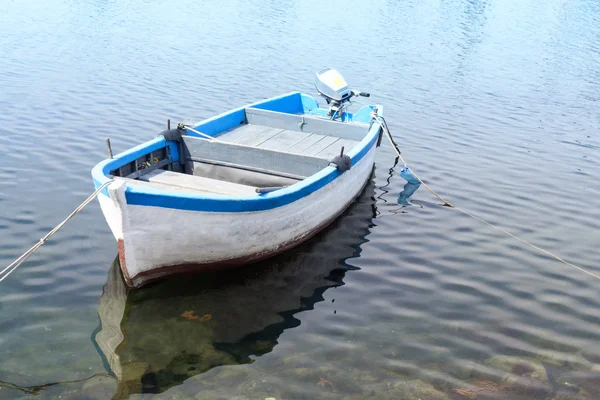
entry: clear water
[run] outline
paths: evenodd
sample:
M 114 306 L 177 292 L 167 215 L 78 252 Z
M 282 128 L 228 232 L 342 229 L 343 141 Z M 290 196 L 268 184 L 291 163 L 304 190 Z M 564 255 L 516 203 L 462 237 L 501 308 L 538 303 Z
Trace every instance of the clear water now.
M 106 155 L 104 140 L 109 135 L 117 152 L 158 134 L 168 120 L 199 120 L 226 109 L 293 90 L 313 93 L 313 73 L 326 65 L 338 68 L 355 88 L 373 93 L 370 100 L 384 104 L 388 121 L 410 165 L 448 200 L 595 273 L 600 273 L 600 134 L 600 5 L 596 0 L 450 1 L 261 1 L 3 0 L 0 9 L 0 263 L 6 266 L 60 221 L 93 190 L 89 169 Z M 452 209 L 444 207 L 422 187 L 408 198 L 391 149 L 387 144 L 379 150 L 373 180 L 357 204 L 331 228 L 297 250 L 240 272 L 167 281 L 138 292 L 124 293 L 112 265 L 118 249 L 96 202 L 89 206 L 0 286 L 0 399 L 35 398 L 100 399 L 107 398 L 254 399 L 375 398 L 480 399 L 600 399 L 600 281 L 556 261 Z M 121 344 L 106 352 L 111 337 Z

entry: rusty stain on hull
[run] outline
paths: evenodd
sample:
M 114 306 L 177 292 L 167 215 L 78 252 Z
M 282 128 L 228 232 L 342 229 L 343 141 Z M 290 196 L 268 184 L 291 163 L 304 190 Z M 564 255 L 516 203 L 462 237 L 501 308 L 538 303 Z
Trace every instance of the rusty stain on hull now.
M 118 248 L 119 262 L 122 273 L 126 283 L 128 287 L 133 287 L 133 284 L 131 279 L 127 270 L 125 258 L 124 247 L 124 241 L 122 238 L 118 239 Z

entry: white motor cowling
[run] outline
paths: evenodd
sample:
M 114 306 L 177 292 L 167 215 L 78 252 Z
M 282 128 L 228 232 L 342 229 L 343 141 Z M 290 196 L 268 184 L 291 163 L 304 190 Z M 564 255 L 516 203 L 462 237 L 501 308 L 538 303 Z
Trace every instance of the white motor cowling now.
M 352 96 L 352 92 L 349 88 L 345 80 L 337 70 L 330 68 L 326 68 L 316 73 L 315 86 L 318 92 L 327 99 L 327 103 L 334 102 L 338 103 L 350 98 Z
M 343 118 L 345 114 L 345 110 L 352 97 L 357 96 L 369 97 L 370 95 L 367 93 L 351 90 L 345 80 L 337 70 L 330 68 L 325 68 L 316 73 L 315 86 L 318 92 L 325 98 L 328 105 L 330 106 L 327 115 L 331 117 L 331 119 Z

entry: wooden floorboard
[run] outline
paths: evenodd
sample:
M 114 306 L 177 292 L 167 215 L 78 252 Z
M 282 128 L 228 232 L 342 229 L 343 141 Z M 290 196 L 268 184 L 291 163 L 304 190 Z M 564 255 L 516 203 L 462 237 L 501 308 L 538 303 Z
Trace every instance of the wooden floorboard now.
M 221 134 L 217 136 L 217 139 L 223 141 L 230 142 L 234 143 L 237 139 L 241 138 L 248 130 L 252 125 L 243 125 L 239 127 L 238 127 L 227 132 Z
M 323 139 L 317 142 L 312 146 L 305 150 L 304 154 L 307 155 L 311 156 L 315 156 L 320 152 L 330 146 L 337 141 L 341 139 L 340 138 L 331 136 L 325 136 Z
M 253 146 L 266 140 L 284 130 L 284 129 L 267 127 L 258 125 L 243 125 L 235 129 L 222 135 L 216 136 L 219 140 L 232 143 L 247 145 Z
M 156 183 L 164 185 L 174 186 L 188 189 L 199 190 L 205 192 L 212 193 L 238 195 L 255 195 L 255 187 L 233 183 L 222 180 L 213 179 L 192 175 L 178 173 L 170 171 L 156 170 L 141 176 L 140 180 L 152 183 Z
M 272 137 L 277 135 L 284 130 L 283 129 L 266 127 L 257 126 L 253 126 L 254 128 L 253 130 L 249 130 L 245 135 L 237 139 L 234 143 L 249 146 L 256 146 L 266 141 Z
M 316 134 L 310 134 L 309 136 L 294 145 L 287 150 L 292 153 L 303 154 L 311 147 L 315 145 L 319 141 L 325 138 L 327 136 Z
M 242 145 L 310 156 L 315 156 L 320 158 L 329 159 L 334 157 L 339 154 L 343 145 L 345 154 L 360 142 L 348 139 L 342 139 L 336 136 L 329 136 L 269 127 L 260 125 L 246 124 L 238 127 L 218 136 L 218 140 Z
M 339 154 L 343 145 L 344 148 L 344 153 L 346 153 L 352 148 L 360 142 L 348 139 L 339 139 L 329 146 L 316 154 L 317 157 L 322 158 L 328 158 L 326 159 L 332 158 Z
M 285 130 L 279 133 L 265 141 L 256 146 L 262 148 L 278 151 L 287 151 L 296 144 L 310 135 L 309 133 Z

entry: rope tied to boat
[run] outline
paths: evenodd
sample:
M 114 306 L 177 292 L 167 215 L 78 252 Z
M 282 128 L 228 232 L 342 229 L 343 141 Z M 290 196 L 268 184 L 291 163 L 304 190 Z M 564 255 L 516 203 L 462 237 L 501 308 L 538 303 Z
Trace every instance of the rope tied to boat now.
M 376 108 L 371 114 L 375 122 L 379 124 L 383 132 L 385 132 L 393 147 L 398 155 L 398 157 L 402 162 L 405 168 L 412 173 L 416 179 L 434 195 L 444 203 L 443 205 L 448 207 L 457 208 L 438 194 L 420 179 L 418 175 L 409 167 L 404 159 L 398 146 L 394 140 L 392 135 L 385 120 L 382 116 L 377 115 Z
M 432 189 L 409 167 L 404 159 L 398 146 L 394 140 L 390 130 L 384 118 L 377 114 L 377 109 L 374 109 L 371 113 L 372 121 L 379 124 L 383 133 L 385 133 L 404 166 L 416 179 L 420 183 L 430 192 L 444 203 L 443 206 L 452 208 L 507 235 L 538 251 L 547 255 L 566 265 L 578 270 L 600 280 L 600 275 L 592 272 L 565 260 L 557 255 L 534 244 L 526 240 L 519 237 L 514 234 L 479 217 L 453 204 L 446 200 Z
M 188 130 L 200 136 L 206 140 L 222 143 L 226 143 L 214 137 L 207 134 L 201 132 L 191 127 L 191 126 L 181 123 L 178 125 L 178 129 L 183 129 Z
M 64 226 L 67 222 L 77 214 L 87 205 L 96 198 L 99 193 L 113 181 L 111 179 L 100 186 L 84 201 L 66 218 L 43 237 L 33 246 L 1 271 L 0 272 L 0 283 L 5 279 L 21 265 L 24 261 L 40 247 L 44 245 L 48 239 Z

